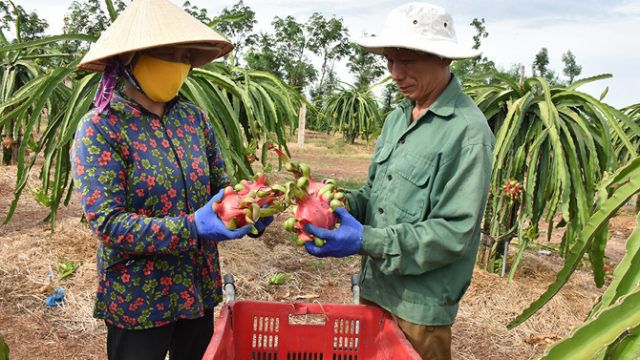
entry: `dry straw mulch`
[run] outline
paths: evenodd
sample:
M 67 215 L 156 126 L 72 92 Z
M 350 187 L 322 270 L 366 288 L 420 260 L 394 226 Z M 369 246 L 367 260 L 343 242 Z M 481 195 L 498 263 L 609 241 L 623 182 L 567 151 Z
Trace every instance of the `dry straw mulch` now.
M 0 334 L 11 348 L 11 359 L 106 359 L 104 323 L 92 318 L 93 297 L 96 285 L 95 256 L 96 238 L 88 228 L 80 222 L 80 208 L 74 198 L 70 207 L 61 209 L 54 234 L 42 220 L 49 213 L 25 193 L 10 224 L 0 226 Z M 454 326 L 454 359 L 476 360 L 507 359 L 531 359 L 541 354 L 547 345 L 569 334 L 570 329 L 581 323 L 603 289 L 596 289 L 589 273 L 578 271 L 561 292 L 542 311 L 514 330 L 507 330 L 506 325 L 542 294 L 553 280 L 560 267 L 551 258 L 535 254 L 526 254 L 513 282 L 508 285 L 505 278 L 476 269 L 472 283 L 461 304 L 458 318 Z M 274 301 L 290 301 L 296 297 L 309 296 L 309 301 L 346 304 L 352 301 L 350 277 L 358 271 L 359 261 L 357 257 L 321 260 L 311 257 L 291 242 L 291 235 L 282 230 L 282 223 L 289 214 L 279 217 L 260 240 L 246 239 L 230 242 L 220 248 L 222 271 L 235 275 L 238 299 Z M 4 219 L 13 195 L 15 167 L 0 167 L 0 218 Z M 65 305 L 50 308 L 43 305 L 46 298 L 54 287 L 62 287 L 66 290 Z M 83 263 L 69 279 L 58 280 L 57 264 L 64 260 Z M 267 280 L 276 273 L 287 273 L 292 277 L 280 286 L 270 285 Z M 29 184 L 38 184 L 37 173 L 33 173 Z

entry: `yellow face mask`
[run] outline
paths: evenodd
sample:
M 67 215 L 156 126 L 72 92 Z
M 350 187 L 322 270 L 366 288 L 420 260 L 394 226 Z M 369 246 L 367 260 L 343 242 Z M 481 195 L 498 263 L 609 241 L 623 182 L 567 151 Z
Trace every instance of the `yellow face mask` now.
M 181 63 L 164 61 L 141 53 L 133 70 L 133 75 L 146 95 L 152 100 L 156 102 L 168 102 L 176 96 L 190 71 L 191 65 Z

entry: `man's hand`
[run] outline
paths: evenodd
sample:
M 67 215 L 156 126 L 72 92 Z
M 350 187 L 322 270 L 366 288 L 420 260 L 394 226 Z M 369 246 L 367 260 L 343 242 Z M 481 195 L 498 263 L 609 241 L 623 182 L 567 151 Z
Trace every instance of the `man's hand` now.
M 319 257 L 345 257 L 359 253 L 362 245 L 363 235 L 363 227 L 345 208 L 336 208 L 335 212 L 340 220 L 340 227 L 335 230 L 328 230 L 320 228 L 310 224 L 305 225 L 305 229 L 308 233 L 326 241 L 323 247 L 316 246 L 313 241 L 305 243 L 305 248 L 309 254 Z

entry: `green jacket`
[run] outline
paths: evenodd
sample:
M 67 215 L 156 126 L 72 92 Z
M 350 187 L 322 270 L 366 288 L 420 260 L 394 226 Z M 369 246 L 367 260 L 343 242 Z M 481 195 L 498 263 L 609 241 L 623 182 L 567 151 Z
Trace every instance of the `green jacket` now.
M 470 284 L 480 239 L 480 226 L 487 199 L 492 167 L 494 137 L 483 114 L 469 97 L 463 93 L 457 79 L 453 75 L 450 83 L 433 105 L 414 122 L 410 123 L 414 102 L 404 99 L 399 107 L 387 117 L 372 157 L 366 186 L 359 190 L 348 191 L 350 213 L 365 226 L 361 253 L 363 256 L 359 279 L 362 297 L 376 303 L 402 319 L 421 325 L 447 325 L 453 323 L 457 314 L 459 301 Z

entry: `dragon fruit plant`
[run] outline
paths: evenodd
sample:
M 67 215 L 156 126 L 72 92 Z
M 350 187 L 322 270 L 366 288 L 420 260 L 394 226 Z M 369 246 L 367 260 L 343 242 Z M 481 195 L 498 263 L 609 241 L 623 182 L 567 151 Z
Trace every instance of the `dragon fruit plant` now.
M 325 241 L 306 232 L 303 225 L 310 224 L 333 231 L 338 225 L 338 218 L 333 211 L 338 207 L 345 207 L 347 199 L 344 193 L 344 189 L 339 189 L 336 185 L 334 180 L 326 179 L 320 182 L 314 181 L 310 175 L 310 167 L 305 164 L 300 164 L 293 162 L 281 151 L 275 149 L 286 169 L 294 174 L 296 181 L 287 183 L 285 187 L 285 201 L 292 204 L 296 203 L 291 208 L 294 217 L 286 220 L 284 224 L 285 230 L 298 233 L 296 243 L 300 246 L 309 241 L 313 241 L 318 246 L 324 245 Z

